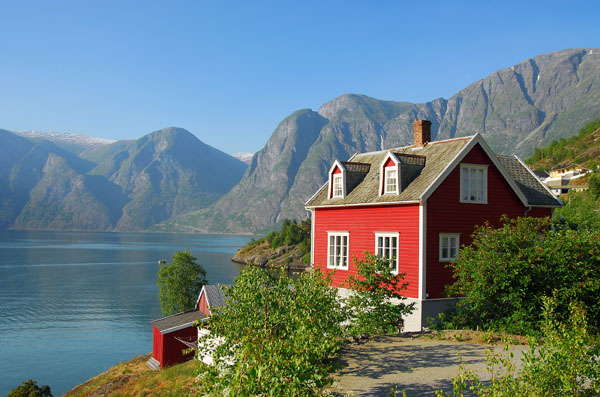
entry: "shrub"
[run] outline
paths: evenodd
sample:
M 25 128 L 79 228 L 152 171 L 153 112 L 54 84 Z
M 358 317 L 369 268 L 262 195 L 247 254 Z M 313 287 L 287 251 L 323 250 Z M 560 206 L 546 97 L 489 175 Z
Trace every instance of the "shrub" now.
M 351 335 L 366 334 L 376 334 L 397 332 L 404 316 L 410 313 L 413 309 L 413 304 L 403 304 L 404 299 L 399 291 L 406 289 L 408 283 L 404 282 L 405 273 L 394 274 L 389 260 L 365 252 L 365 260 L 355 261 L 357 276 L 350 275 L 347 284 L 354 293 L 347 298 L 346 303 L 348 307 L 350 316 L 350 323 L 347 330 Z
M 342 330 L 341 324 L 346 317 L 337 300 L 337 291 L 329 286 L 329 279 L 318 272 L 302 274 L 296 281 L 283 273 L 274 275 L 262 269 L 251 267 L 243 270 L 237 278 L 234 286 L 225 288 L 226 306 L 220 308 L 211 316 L 207 325 L 212 332 L 204 343 L 219 337 L 223 343 L 213 351 L 214 366 L 202 366 L 199 376 L 201 393 L 236 395 L 309 395 L 318 394 L 321 387 L 329 382 L 327 374 L 331 366 L 327 359 L 337 352 L 341 344 Z
M 573 302 L 569 305 L 569 318 L 565 321 L 561 321 L 562 315 L 557 315 L 558 303 L 557 299 L 558 291 L 554 291 L 553 298 L 543 297 L 543 320 L 540 327 L 543 332 L 543 338 L 539 339 L 530 338 L 529 350 L 524 353 L 521 370 L 517 371 L 507 344 L 504 355 L 494 354 L 488 351 L 488 370 L 492 375 L 491 381 L 483 383 L 475 373 L 462 366 L 460 375 L 453 380 L 453 395 L 460 396 L 467 389 L 479 396 L 505 396 L 509 395 L 530 396 L 597 395 L 600 391 L 600 346 L 588 332 L 586 313 L 580 304 Z M 446 396 L 442 391 L 436 391 L 437 396 Z
M 450 296 L 465 296 L 457 305 L 455 311 L 446 312 L 440 317 L 446 327 L 461 327 L 498 330 L 521 334 L 531 334 L 539 330 L 543 296 L 550 296 L 554 290 L 559 291 L 556 312 L 566 317 L 570 301 L 579 301 L 590 316 L 593 328 L 600 327 L 600 303 L 597 298 L 600 293 L 600 231 L 588 229 L 576 230 L 570 228 L 552 229 L 550 219 L 530 218 L 511 219 L 502 217 L 503 226 L 495 230 L 489 225 L 477 227 L 473 235 L 473 245 L 461 248 L 460 257 L 451 265 L 456 282 L 447 289 Z
M 29 380 L 25 381 L 20 385 L 11 390 L 7 396 L 8 397 L 52 397 L 51 389 L 48 385 L 38 386 L 36 380 Z

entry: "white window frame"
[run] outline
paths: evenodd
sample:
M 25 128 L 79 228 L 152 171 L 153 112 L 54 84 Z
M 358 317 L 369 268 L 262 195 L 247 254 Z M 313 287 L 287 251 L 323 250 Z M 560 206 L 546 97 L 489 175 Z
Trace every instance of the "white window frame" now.
M 398 187 L 399 170 L 397 165 L 393 166 L 384 167 L 384 194 L 399 194 Z M 389 174 L 387 174 L 391 171 L 395 171 L 395 182 L 393 185 L 393 189 L 389 189 L 388 178 L 389 180 Z
M 450 262 L 455 260 L 458 258 L 460 249 L 460 233 L 439 233 L 439 262 Z M 444 248 L 448 249 L 446 255 L 444 255 Z M 452 256 L 452 249 L 454 249 L 455 256 Z M 452 246 L 452 239 L 454 239 L 454 243 Z
M 348 270 L 349 254 L 349 232 L 327 232 L 327 269 L 337 269 Z M 338 261 L 338 255 L 332 254 L 331 250 L 333 249 L 337 250 L 338 245 L 336 239 L 332 248 L 331 240 L 332 236 L 335 239 L 339 237 L 341 239 L 339 245 L 345 252 L 338 253 L 342 260 L 340 265 L 336 264 Z M 331 263 L 332 259 L 332 255 L 334 258 L 334 263 Z M 343 245 L 344 238 L 346 243 L 344 247 L 344 243 Z
M 487 175 L 488 165 L 472 164 L 460 164 L 460 202 L 463 203 L 487 204 L 487 196 L 488 198 L 487 189 Z M 479 181 L 475 181 L 473 175 L 479 175 L 482 179 Z M 477 187 L 473 187 L 473 182 L 479 182 Z M 479 191 L 475 191 L 474 189 L 480 189 Z
M 398 232 L 375 232 L 375 255 L 389 259 L 391 259 L 390 257 L 385 255 L 381 255 L 380 250 L 390 249 L 390 247 L 385 247 L 385 243 L 383 247 L 380 247 L 379 243 L 380 237 L 384 242 L 386 238 L 395 239 L 396 241 L 396 245 L 395 249 L 397 254 L 394 256 L 395 260 L 395 268 L 392 272 L 395 274 L 398 274 L 399 264 L 399 257 L 400 241 Z
M 344 178 L 342 173 L 337 173 L 332 175 L 333 186 L 332 187 L 332 198 L 343 198 L 344 196 Z M 339 189 L 339 194 L 338 192 Z

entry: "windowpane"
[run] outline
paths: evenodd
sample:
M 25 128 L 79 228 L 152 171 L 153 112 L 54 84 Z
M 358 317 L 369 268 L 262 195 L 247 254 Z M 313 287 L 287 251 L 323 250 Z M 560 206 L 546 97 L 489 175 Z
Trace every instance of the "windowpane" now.
M 459 247 L 459 235 L 444 235 L 440 234 L 439 240 L 440 250 L 440 261 L 447 261 L 454 260 L 458 257 Z
M 387 167 L 385 170 L 385 193 L 395 193 L 397 189 L 397 171 L 395 167 Z
M 335 174 L 333 178 L 333 197 L 343 197 L 343 178 L 341 174 Z
M 347 267 L 348 249 L 348 236 L 345 234 L 335 234 L 331 233 L 329 236 L 329 257 L 328 266 L 337 267 Z
M 385 258 L 390 260 L 390 265 L 395 272 L 397 270 L 398 252 L 398 235 L 381 235 L 376 237 L 376 251 L 378 256 Z
M 460 188 L 461 192 L 461 201 L 468 202 L 485 203 L 487 199 L 486 188 L 487 169 L 482 166 L 461 166 L 461 184 Z

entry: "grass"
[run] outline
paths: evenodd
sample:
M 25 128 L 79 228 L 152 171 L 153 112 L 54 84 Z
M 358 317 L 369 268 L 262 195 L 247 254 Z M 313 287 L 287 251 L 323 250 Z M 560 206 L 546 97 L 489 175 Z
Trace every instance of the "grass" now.
M 141 396 L 167 396 L 194 395 L 196 374 L 198 373 L 197 367 L 199 363 L 193 360 L 158 371 L 152 371 L 145 365 L 151 354 L 136 357 L 129 361 L 118 364 L 108 370 L 67 392 L 64 396 L 75 397 L 93 395 L 122 396 L 136 395 Z

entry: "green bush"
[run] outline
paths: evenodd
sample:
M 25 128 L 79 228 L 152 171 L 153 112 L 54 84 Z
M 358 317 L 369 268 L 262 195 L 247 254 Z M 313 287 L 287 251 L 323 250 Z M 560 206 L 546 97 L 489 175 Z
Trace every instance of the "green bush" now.
M 327 376 L 332 364 L 327 360 L 338 351 L 342 340 L 342 328 L 340 324 L 346 319 L 337 298 L 336 289 L 329 287 L 329 278 L 324 278 L 320 272 L 305 273 L 295 280 L 282 273 L 274 275 L 260 268 L 250 267 L 243 270 L 237 278 L 234 286 L 225 288 L 227 305 L 216 310 L 210 318 L 207 326 L 211 331 L 211 336 L 201 339 L 201 343 L 210 344 L 210 338 L 221 337 L 223 342 L 213 353 L 214 366 L 202 366 L 199 375 L 200 394 L 211 395 L 261 395 L 278 396 L 319 394 L 322 386 L 330 382 Z
M 532 334 L 538 331 L 542 307 L 542 297 L 551 295 L 554 290 L 559 291 L 556 312 L 565 316 L 571 301 L 579 301 L 590 316 L 590 325 L 597 330 L 600 326 L 600 302 L 598 298 L 600 291 L 600 231 L 596 229 L 553 228 L 550 220 L 546 218 L 526 218 L 512 219 L 502 217 L 503 226 L 496 229 L 488 225 L 477 227 L 473 235 L 473 245 L 461 249 L 459 258 L 451 264 L 456 282 L 446 290 L 450 296 L 465 296 L 457 304 L 455 310 L 443 313 L 440 317 L 442 327 L 449 328 L 489 329 L 520 334 Z
M 356 275 L 350 275 L 347 285 L 354 292 L 346 299 L 346 305 L 349 311 L 350 319 L 347 332 L 352 335 L 389 333 L 398 331 L 403 318 L 413 310 L 414 304 L 403 304 L 404 298 L 399 291 L 405 290 L 408 284 L 404 280 L 405 273 L 394 274 L 390 265 L 390 260 L 365 252 L 365 260 L 355 261 Z
M 25 381 L 20 385 L 11 390 L 7 396 L 8 397 L 52 397 L 51 390 L 48 385 L 38 386 L 36 380 L 29 380 Z

